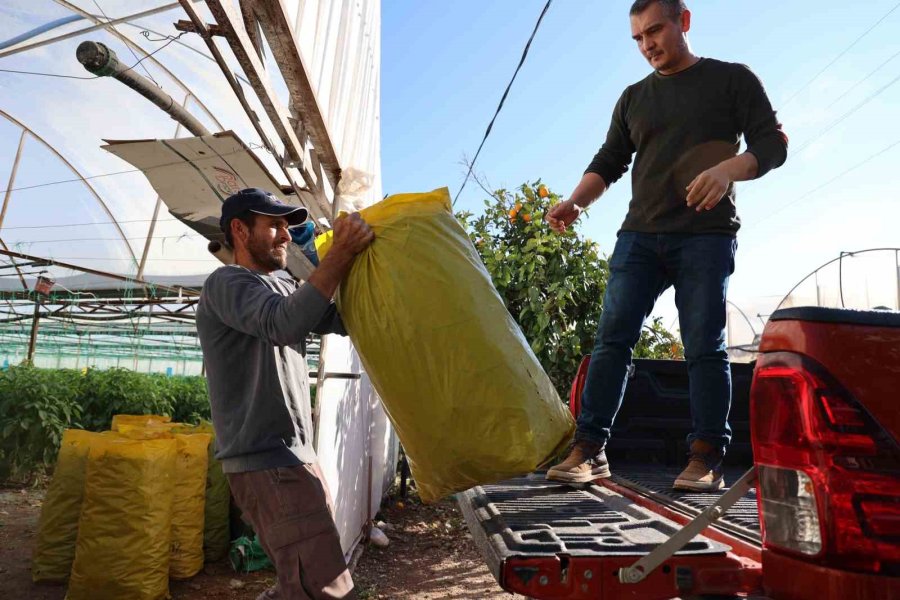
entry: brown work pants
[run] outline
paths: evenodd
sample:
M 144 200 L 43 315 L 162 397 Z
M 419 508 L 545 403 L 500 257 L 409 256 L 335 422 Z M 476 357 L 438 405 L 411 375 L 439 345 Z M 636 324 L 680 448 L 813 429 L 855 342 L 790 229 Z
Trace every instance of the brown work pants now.
M 265 551 L 275 565 L 278 581 L 276 597 L 284 600 L 357 599 L 345 560 L 333 516 L 333 507 L 327 485 L 317 464 L 303 464 L 297 466 L 228 474 L 228 479 L 235 501 L 242 511 L 243 517 L 255 530 Z

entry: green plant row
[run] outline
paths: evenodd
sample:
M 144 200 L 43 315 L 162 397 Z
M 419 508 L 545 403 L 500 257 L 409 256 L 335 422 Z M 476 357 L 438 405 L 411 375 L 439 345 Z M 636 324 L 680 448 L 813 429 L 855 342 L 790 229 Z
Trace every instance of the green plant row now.
M 108 430 L 113 414 L 151 414 L 170 415 L 174 421 L 194 423 L 211 418 L 205 378 L 200 377 L 137 373 L 124 369 L 49 370 L 26 366 L 15 366 L 0 372 L 0 480 L 24 480 L 38 474 L 54 463 L 64 429 L 81 428 L 93 431 Z

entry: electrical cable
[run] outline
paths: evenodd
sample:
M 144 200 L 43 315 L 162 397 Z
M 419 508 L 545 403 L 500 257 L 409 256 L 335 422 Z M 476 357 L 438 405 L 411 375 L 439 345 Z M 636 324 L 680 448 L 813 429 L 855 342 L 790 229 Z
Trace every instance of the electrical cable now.
M 879 157 L 900 144 L 900 138 L 881 150 L 855 165 L 842 172 L 826 182 L 812 189 L 790 202 L 784 204 L 758 221 L 747 228 L 751 230 L 779 213 L 800 202 L 843 177 L 853 171 L 863 166 L 869 162 Z
M 827 70 L 851 50 L 858 43 L 879 25 L 889 16 L 900 7 L 900 1 L 890 9 L 890 10 L 858 37 L 848 46 L 843 50 L 830 62 L 823 68 L 819 72 L 792 95 L 782 104 L 782 108 L 787 105 L 796 98 L 821 76 Z
M 62 78 L 84 80 L 94 80 L 105 76 L 98 75 L 88 76 L 77 76 L 40 72 L 9 69 L 4 69 L 0 68 L 0 72 L 4 72 L 18 74 L 22 74 Z M 124 72 L 133 70 L 145 60 L 151 57 L 162 50 L 188 32 L 182 32 L 175 36 L 169 36 L 167 43 L 148 54 L 124 70 Z
M 148 69 L 146 65 L 140 65 L 149 78 L 158 88 L 162 89 L 162 87 L 155 79 Z M 99 4 L 98 0 L 92 0 L 95 5 L 107 22 L 111 22 L 111 20 Z M 126 46 L 132 55 L 134 60 L 139 61 L 139 58 L 132 47 L 126 43 Z M 144 37 L 149 40 L 149 36 L 141 32 Z
M 452 206 L 455 206 L 457 200 L 465 187 L 468 180 L 472 173 L 476 161 L 491 131 L 495 121 L 501 110 L 512 86 L 519 72 L 525 61 L 531 44 L 538 30 L 540 25 L 553 0 L 548 0 L 542 11 L 526 44 L 519 62 L 512 77 L 505 90 L 501 98 L 498 106 L 486 130 L 479 146 L 470 164 L 465 178 L 459 190 L 453 200 Z
M 137 168 L 82 177 L 48 182 L 32 185 L 0 190 L 0 194 L 4 194 L 8 192 L 21 191 L 41 188 L 56 185 L 80 182 L 101 178 L 148 171 L 171 166 L 183 165 L 185 161 L 181 160 L 168 163 L 164 163 L 141 169 Z M 192 159 L 192 163 L 208 160 L 214 160 L 244 152 L 244 148 L 230 152 L 224 153 L 217 153 L 213 156 Z M 263 145 L 251 142 L 247 144 L 247 149 L 261 149 L 271 153 L 269 149 Z
M 900 51 L 899 51 L 883 62 L 864 77 L 855 83 L 829 105 L 826 109 L 830 108 L 836 104 L 859 86 L 866 81 L 878 71 L 899 56 L 900 56 Z
M 899 81 L 900 81 L 900 74 L 898 76 L 872 94 L 871 94 L 853 108 L 831 123 L 826 128 L 803 143 L 798 149 L 791 153 L 791 157 L 795 157 L 812 145 L 812 143 L 824 136 L 841 123 Z

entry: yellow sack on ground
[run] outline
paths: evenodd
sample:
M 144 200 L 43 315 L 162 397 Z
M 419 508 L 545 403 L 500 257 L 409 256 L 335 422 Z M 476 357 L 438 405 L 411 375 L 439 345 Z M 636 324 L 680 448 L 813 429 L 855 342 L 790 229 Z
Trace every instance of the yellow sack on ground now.
M 66 600 L 159 600 L 167 597 L 176 451 L 176 441 L 172 439 L 134 439 L 118 435 L 100 436 L 92 442 L 88 461 L 86 482 L 75 555 Z
M 205 562 L 216 562 L 223 559 L 228 555 L 230 544 L 230 505 L 231 495 L 228 483 L 220 462 L 215 459 L 215 434 L 212 424 L 206 420 L 197 425 L 182 425 L 172 430 L 177 433 L 207 433 L 210 437 L 208 452 L 203 523 L 203 550 Z
M 206 485 L 204 511 L 203 551 L 206 562 L 214 562 L 224 559 L 228 554 L 230 543 L 230 489 L 220 462 L 215 457 L 215 434 L 211 422 L 203 421 L 193 428 L 193 432 L 210 434 L 208 449 L 208 466 L 206 476 Z
M 43 502 L 31 567 L 33 582 L 61 583 L 68 580 L 74 558 L 78 527 L 84 491 L 86 470 L 91 442 L 102 434 L 69 428 L 64 432 L 53 477 Z
M 144 425 L 126 423 L 119 423 L 119 434 L 135 439 L 148 439 L 169 438 L 175 440 L 177 453 L 173 475 L 174 481 L 170 574 L 173 579 L 186 579 L 194 576 L 202 569 L 204 561 L 204 522 L 208 456 L 211 434 L 199 431 L 196 426 L 175 422 L 151 422 Z
M 173 498 L 171 557 L 169 574 L 171 578 L 182 579 L 193 577 L 202 569 L 204 562 L 204 513 L 208 460 L 207 454 L 211 435 L 204 433 L 176 434 L 177 454 L 174 473 L 175 487 Z
M 116 414 L 112 418 L 110 430 L 116 432 L 120 431 L 121 426 L 125 425 L 142 427 L 155 424 L 162 424 L 171 422 L 171 417 L 166 415 L 142 415 Z
M 570 439 L 575 424 L 519 328 L 506 309 L 468 236 L 453 215 L 447 188 L 428 193 L 395 195 L 360 212 L 377 236 L 373 244 L 356 259 L 336 298 L 346 328 L 405 448 L 422 499 L 427 502 L 473 486 L 530 472 L 554 457 Z M 317 238 L 319 256 L 326 256 L 331 244 L 331 233 Z

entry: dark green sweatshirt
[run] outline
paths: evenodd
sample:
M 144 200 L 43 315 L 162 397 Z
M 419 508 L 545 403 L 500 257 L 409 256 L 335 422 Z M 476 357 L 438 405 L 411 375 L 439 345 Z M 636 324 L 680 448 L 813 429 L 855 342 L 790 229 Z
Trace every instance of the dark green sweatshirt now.
M 719 233 L 735 235 L 741 224 L 736 212 L 734 185 L 730 186 L 720 203 L 712 210 L 699 212 L 686 205 L 686 187 L 699 173 L 737 154 L 742 134 L 750 153 L 754 154 L 759 164 L 758 178 L 785 162 L 787 150 L 787 139 L 759 79 L 744 65 L 703 58 L 690 68 L 669 76 L 653 73 L 641 81 L 626 88 L 615 107 L 606 141 L 585 171 L 599 174 L 609 187 L 624 174 L 636 152 L 632 174 L 632 199 L 621 230 L 651 233 Z
M 196 323 L 205 363 L 218 458 L 226 473 L 259 470 L 313 462 L 315 457 L 305 342 L 310 332 L 347 334 L 334 304 L 311 285 L 255 272 L 240 266 L 222 266 L 209 276 L 204 284 L 196 315 Z

